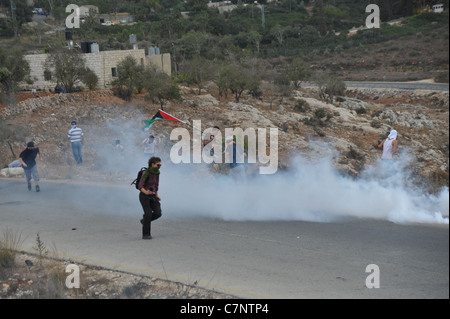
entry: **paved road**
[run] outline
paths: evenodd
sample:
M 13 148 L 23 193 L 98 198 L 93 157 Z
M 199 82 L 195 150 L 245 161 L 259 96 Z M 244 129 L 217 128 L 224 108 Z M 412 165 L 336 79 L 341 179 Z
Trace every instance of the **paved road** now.
M 353 88 L 357 87 L 359 88 L 363 87 L 372 88 L 387 88 L 407 90 L 424 90 L 445 91 L 449 91 L 449 84 L 441 83 L 412 82 L 345 82 L 347 88 Z
M 7 227 L 22 233 L 24 250 L 30 250 L 34 247 L 37 231 L 48 247 L 55 245 L 60 256 L 79 262 L 135 273 L 190 283 L 198 281 L 199 285 L 247 298 L 449 298 L 449 226 L 398 225 L 383 221 L 349 220 L 337 223 L 277 222 L 228 222 L 206 218 L 189 219 L 171 217 L 170 203 L 162 203 L 164 217 L 153 225 L 153 240 L 143 241 L 140 235 L 141 208 L 137 200 L 137 191 L 128 186 L 114 187 L 43 181 L 41 193 L 28 192 L 23 180 L 0 179 L 0 228 Z M 380 289 L 366 289 L 365 282 L 368 275 L 365 271 L 368 264 L 378 264 L 380 271 Z
M 449 84 L 443 83 L 438 83 L 416 82 L 366 82 L 346 81 L 345 83 L 347 88 L 362 88 L 385 89 L 390 89 L 413 90 L 422 90 L 445 91 L 449 91 Z M 307 87 L 316 86 L 313 82 L 306 82 L 302 84 L 303 87 Z

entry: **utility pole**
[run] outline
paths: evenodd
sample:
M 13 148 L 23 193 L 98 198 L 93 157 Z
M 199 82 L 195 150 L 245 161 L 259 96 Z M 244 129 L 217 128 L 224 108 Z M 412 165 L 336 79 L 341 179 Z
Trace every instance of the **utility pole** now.
M 174 43 L 172 43 L 174 59 L 174 69 L 176 74 L 178 72 L 177 67 L 176 53 L 176 49 Z
M 265 28 L 265 9 L 263 4 L 261 7 L 262 21 L 262 26 L 264 30 Z
M 13 20 L 16 20 L 15 11 L 16 11 L 16 7 L 13 1 L 14 0 L 10 0 L 11 11 L 11 15 Z

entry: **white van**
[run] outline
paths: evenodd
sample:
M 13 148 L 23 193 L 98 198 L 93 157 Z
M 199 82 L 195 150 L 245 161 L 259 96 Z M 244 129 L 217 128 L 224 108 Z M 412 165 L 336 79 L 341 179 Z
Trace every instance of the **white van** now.
M 444 5 L 442 4 L 436 4 L 438 5 L 434 5 L 432 8 L 433 13 L 440 13 L 444 12 Z

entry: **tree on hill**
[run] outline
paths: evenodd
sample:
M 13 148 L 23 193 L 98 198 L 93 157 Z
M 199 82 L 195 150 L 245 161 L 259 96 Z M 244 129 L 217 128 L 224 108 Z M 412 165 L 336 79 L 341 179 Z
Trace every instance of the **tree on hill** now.
M 82 82 L 85 74 L 86 66 L 81 52 L 77 50 L 70 50 L 63 48 L 51 53 L 47 58 L 45 65 L 45 69 L 51 72 L 56 80 L 59 84 L 64 85 L 66 92 L 70 93 L 74 90 L 76 85 Z
M 212 79 L 214 74 L 215 65 L 210 61 L 204 58 L 199 56 L 195 56 L 191 61 L 184 61 L 181 65 L 181 70 L 186 80 L 187 84 L 192 84 L 197 85 L 198 89 L 198 94 L 200 94 L 202 89 L 205 82 Z
M 286 73 L 288 79 L 293 83 L 296 88 L 300 87 L 302 82 L 306 81 L 310 79 L 312 75 L 312 72 L 310 66 L 304 62 L 301 58 L 295 58 L 290 64 L 285 66 L 285 75 Z
M 146 98 L 154 102 L 159 102 L 161 108 L 162 110 L 167 100 L 181 100 L 181 96 L 179 87 L 176 83 L 170 76 L 163 72 L 155 70 L 154 68 L 146 68 L 147 80 L 144 85 L 147 94 Z
M 24 58 L 22 53 L 18 51 L 8 52 L 0 50 L 0 91 L 5 95 L 7 103 L 13 102 L 12 98 L 14 94 L 18 88 L 19 83 L 24 81 L 31 82 L 29 78 L 30 70 L 29 64 Z
M 238 62 L 232 62 L 221 70 L 219 78 L 217 83 L 219 88 L 220 94 L 227 96 L 228 89 L 234 96 L 236 102 L 239 102 L 243 92 L 247 90 L 255 92 L 259 89 L 259 81 L 257 76 L 247 67 Z
M 1 21 L 0 26 L 0 35 L 18 37 L 23 24 L 32 21 L 32 9 L 26 3 L 26 1 L 17 1 L 13 2 L 14 6 L 14 11 L 11 10 L 11 2 L 8 0 L 2 0 L 1 4 L 7 9 L 8 14 L 8 18 Z
M 131 93 L 133 93 L 137 85 L 138 80 L 140 79 L 139 74 L 143 72 L 144 69 L 143 66 L 138 65 L 137 61 L 131 56 L 127 56 L 117 64 L 117 79 L 113 81 L 113 85 L 121 86 L 125 86 Z

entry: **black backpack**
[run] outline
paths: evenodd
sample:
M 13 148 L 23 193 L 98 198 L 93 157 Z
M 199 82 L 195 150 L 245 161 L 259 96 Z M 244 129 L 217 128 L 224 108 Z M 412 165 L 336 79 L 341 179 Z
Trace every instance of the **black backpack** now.
M 138 186 L 140 181 L 143 174 L 147 169 L 148 168 L 144 167 L 138 172 L 137 177 L 131 184 L 132 185 L 134 184 L 137 190 L 139 190 Z

